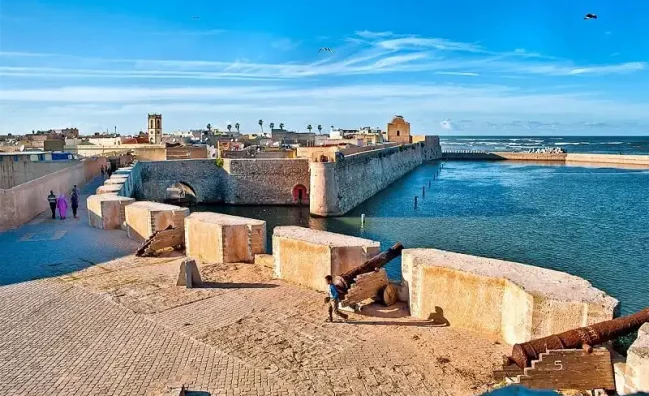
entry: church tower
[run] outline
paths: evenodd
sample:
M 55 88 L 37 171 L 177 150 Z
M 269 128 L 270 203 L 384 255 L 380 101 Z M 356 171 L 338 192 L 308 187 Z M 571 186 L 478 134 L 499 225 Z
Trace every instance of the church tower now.
M 412 143 L 412 139 L 410 133 L 410 123 L 404 120 L 403 116 L 396 115 L 391 122 L 387 124 L 387 133 L 389 142 L 394 142 L 402 144 L 407 144 Z
M 148 131 L 149 143 L 154 144 L 158 144 L 162 142 L 162 114 L 148 114 Z

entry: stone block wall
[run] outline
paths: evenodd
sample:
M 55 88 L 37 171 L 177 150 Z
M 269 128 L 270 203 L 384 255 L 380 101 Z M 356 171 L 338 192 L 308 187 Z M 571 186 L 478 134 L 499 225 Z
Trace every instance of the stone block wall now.
M 343 215 L 387 186 L 426 161 L 437 159 L 441 157 L 441 150 L 439 146 L 439 139 L 431 135 L 429 141 L 387 148 L 355 154 L 338 158 L 335 162 L 311 162 L 310 167 L 311 172 L 310 201 L 310 208 L 311 214 L 319 216 L 336 216 Z
M 154 232 L 163 230 L 170 226 L 174 228 L 184 228 L 184 220 L 189 214 L 189 209 L 176 206 L 153 202 L 141 201 L 126 206 L 125 211 L 125 222 L 129 238 L 137 240 L 144 240 L 150 237 Z
M 626 362 L 616 363 L 615 367 L 616 381 L 616 388 L 619 395 L 628 395 L 642 392 L 649 393 L 649 323 L 645 323 L 638 331 L 638 336 L 629 349 L 627 353 L 627 357 Z
M 380 243 L 375 241 L 323 231 L 293 226 L 282 226 L 274 228 L 273 235 L 273 251 L 275 276 L 288 281 L 322 291 L 327 291 L 327 287 L 324 277 L 328 275 L 336 276 L 363 263 L 380 252 Z
M 618 301 L 595 288 L 587 280 L 564 273 L 523 264 L 430 249 L 407 249 L 403 251 L 402 264 L 403 282 L 408 286 L 411 315 L 423 319 L 446 320 L 452 326 L 468 328 L 494 335 L 511 344 L 522 342 L 613 318 Z
M 87 198 L 87 205 L 89 221 L 90 226 L 101 229 L 119 229 L 125 227 L 125 207 L 134 202 L 133 198 L 119 196 L 106 194 L 100 195 L 92 195 Z

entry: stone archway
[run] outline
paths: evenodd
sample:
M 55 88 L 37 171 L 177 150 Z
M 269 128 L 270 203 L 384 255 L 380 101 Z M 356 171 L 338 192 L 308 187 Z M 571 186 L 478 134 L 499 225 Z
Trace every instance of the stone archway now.
M 176 182 L 166 189 L 166 197 L 165 202 L 177 204 L 182 205 L 192 205 L 197 203 L 197 199 L 195 190 L 188 184 L 183 182 Z
M 298 184 L 293 187 L 292 192 L 293 203 L 301 204 L 308 203 L 309 201 L 308 191 L 306 187 L 301 184 Z

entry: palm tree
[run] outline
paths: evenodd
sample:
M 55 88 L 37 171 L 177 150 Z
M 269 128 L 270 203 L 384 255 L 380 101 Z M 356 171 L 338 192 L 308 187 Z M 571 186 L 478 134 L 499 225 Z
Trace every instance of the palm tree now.
M 240 125 L 237 121 L 237 123 L 235 123 L 235 128 L 237 131 L 238 134 L 240 131 Z
M 280 130 L 284 130 L 284 123 L 280 123 L 279 126 Z
M 272 121 L 269 125 L 271 132 L 274 128 L 275 125 Z
M 319 132 L 320 135 L 322 131 L 322 125 L 318 125 L 317 128 Z
M 206 127 L 206 128 L 208 131 L 209 132 L 211 131 L 212 127 L 210 123 L 208 123 Z
M 262 135 L 263 133 L 263 121 L 261 118 L 258 122 L 259 125 L 261 129 Z
M 227 127 L 229 133 L 231 133 L 232 125 L 230 124 L 228 124 Z
M 307 127 L 307 129 L 309 132 L 310 133 L 312 129 L 313 129 L 311 124 L 310 123 Z

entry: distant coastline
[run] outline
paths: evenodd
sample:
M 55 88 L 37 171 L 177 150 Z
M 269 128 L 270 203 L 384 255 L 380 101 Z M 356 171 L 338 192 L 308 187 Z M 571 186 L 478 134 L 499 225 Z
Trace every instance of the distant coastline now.
M 531 149 L 546 148 L 561 148 L 569 153 L 592 154 L 600 154 L 649 155 L 649 136 L 566 136 L 562 137 L 552 136 L 545 137 L 539 136 L 440 136 L 440 143 L 443 150 L 463 150 L 497 152 L 526 152 Z

